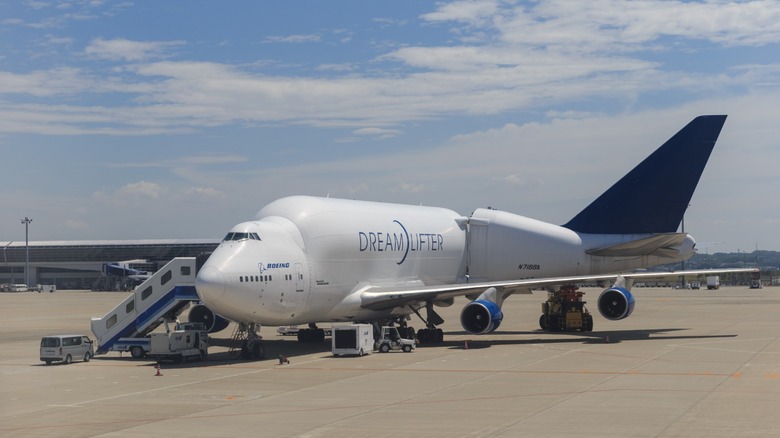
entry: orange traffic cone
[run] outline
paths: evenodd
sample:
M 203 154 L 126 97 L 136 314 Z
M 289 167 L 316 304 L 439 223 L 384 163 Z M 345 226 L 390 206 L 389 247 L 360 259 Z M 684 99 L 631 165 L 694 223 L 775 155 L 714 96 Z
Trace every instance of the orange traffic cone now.
M 156 372 L 155 376 L 163 376 L 161 372 L 159 363 L 157 363 L 155 369 L 156 367 Z

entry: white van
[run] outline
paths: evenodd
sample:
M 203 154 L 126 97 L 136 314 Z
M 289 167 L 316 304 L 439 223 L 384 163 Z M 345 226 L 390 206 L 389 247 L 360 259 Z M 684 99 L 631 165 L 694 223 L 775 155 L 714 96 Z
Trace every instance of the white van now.
M 40 360 L 45 362 L 48 365 L 55 361 L 62 361 L 67 364 L 72 362 L 75 359 L 82 359 L 86 362 L 90 360 L 94 355 L 94 347 L 93 342 L 89 337 L 80 335 L 55 335 L 51 336 L 45 336 L 41 339 L 40 348 Z

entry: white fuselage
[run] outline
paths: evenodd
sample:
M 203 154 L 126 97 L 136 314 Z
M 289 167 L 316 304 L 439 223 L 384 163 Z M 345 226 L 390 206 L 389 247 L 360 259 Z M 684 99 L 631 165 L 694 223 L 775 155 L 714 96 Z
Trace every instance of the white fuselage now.
M 403 287 L 565 276 L 614 273 L 685 259 L 693 255 L 693 240 L 688 236 L 675 259 L 648 256 L 627 258 L 599 257 L 586 254 L 586 250 L 620 244 L 643 237 L 634 235 L 596 235 L 580 234 L 559 226 L 496 210 L 478 209 L 468 218 L 448 209 L 336 199 L 295 196 L 278 200 L 261 209 L 256 220 L 235 225 L 198 274 L 197 290 L 204 303 L 216 313 L 234 321 L 267 325 L 282 325 L 337 321 L 369 321 L 395 314 L 410 313 L 408 308 L 379 312 L 361 308 L 358 293 L 367 286 Z

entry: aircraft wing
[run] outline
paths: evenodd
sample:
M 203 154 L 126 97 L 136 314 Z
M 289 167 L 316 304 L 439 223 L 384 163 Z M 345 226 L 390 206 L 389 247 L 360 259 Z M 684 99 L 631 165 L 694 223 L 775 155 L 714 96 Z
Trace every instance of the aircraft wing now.
M 666 278 L 697 275 L 713 275 L 731 273 L 758 272 L 758 268 L 737 268 L 733 269 L 703 270 L 692 270 L 665 272 L 645 272 L 576 276 L 529 279 L 507 281 L 472 283 L 464 283 L 432 286 L 416 285 L 382 286 L 365 286 L 360 293 L 361 307 L 376 310 L 382 310 L 404 306 L 415 303 L 444 300 L 460 296 L 479 294 L 492 287 L 496 288 L 499 292 L 514 293 L 530 293 L 534 289 L 571 284 L 615 281 L 619 278 L 627 280 L 658 278 Z

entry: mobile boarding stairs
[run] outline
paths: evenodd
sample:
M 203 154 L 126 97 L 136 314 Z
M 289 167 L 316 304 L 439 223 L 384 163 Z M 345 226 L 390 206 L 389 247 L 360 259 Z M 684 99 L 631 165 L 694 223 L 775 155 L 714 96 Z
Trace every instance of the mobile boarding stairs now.
M 129 345 L 145 339 L 147 335 L 164 322 L 172 321 L 193 301 L 199 301 L 195 286 L 196 273 L 196 257 L 179 257 L 172 260 L 134 289 L 133 293 L 103 317 L 92 317 L 91 328 L 97 340 L 97 354 L 103 354 L 109 351 L 126 351 Z

